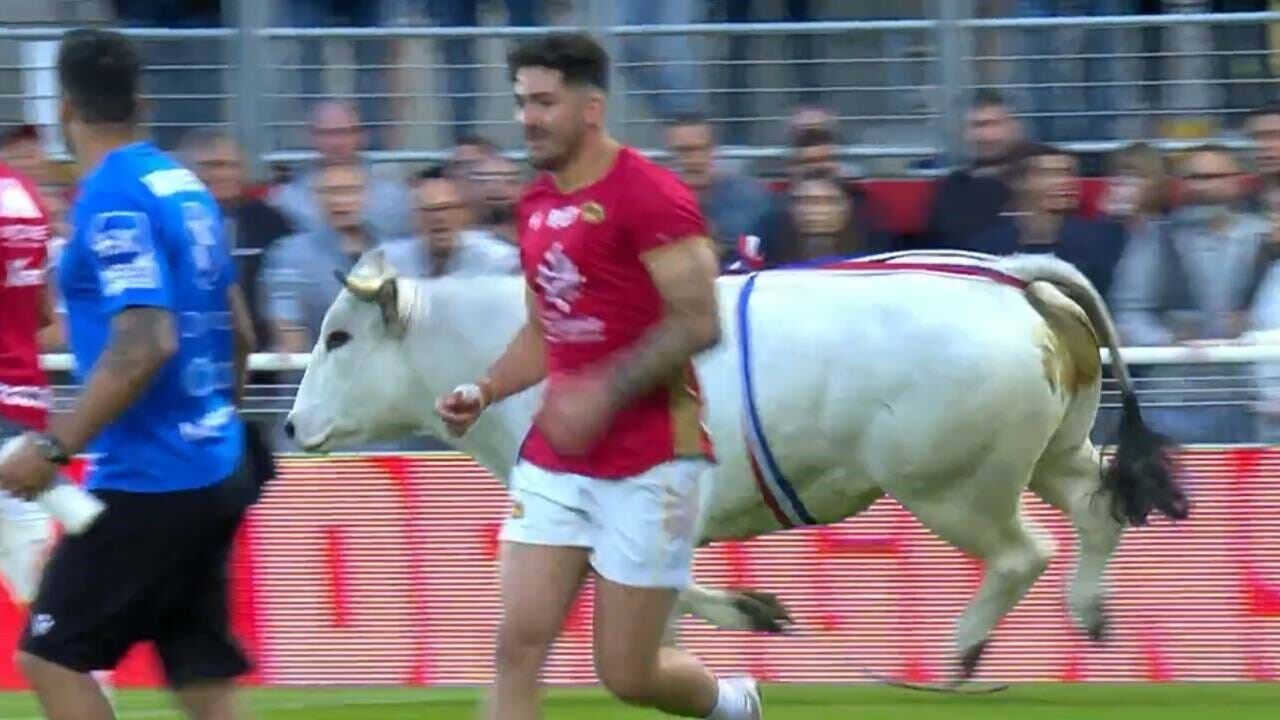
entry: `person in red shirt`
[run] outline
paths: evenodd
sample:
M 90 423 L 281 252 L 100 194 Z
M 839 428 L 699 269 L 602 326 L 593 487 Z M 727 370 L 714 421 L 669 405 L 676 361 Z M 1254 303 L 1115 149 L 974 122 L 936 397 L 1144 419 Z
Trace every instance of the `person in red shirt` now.
M 48 217 L 34 183 L 0 162 L 0 442 L 30 430 L 44 430 L 54 397 L 38 361 L 42 346 L 59 342 L 51 289 L 46 280 L 52 234 Z M 14 599 L 24 604 L 33 599 L 40 574 L 44 552 L 53 535 L 52 520 L 37 504 L 18 499 L 0 490 L 0 574 Z
M 531 163 L 542 172 L 521 197 L 516 216 L 522 265 L 528 288 L 529 321 L 484 377 L 437 400 L 436 408 L 453 434 L 463 435 L 487 407 L 547 380 L 541 404 L 510 479 L 514 508 L 500 535 L 503 612 L 497 639 L 495 683 L 488 716 L 497 720 L 537 718 L 539 671 L 587 572 L 595 575 L 594 652 L 598 677 L 618 699 L 677 715 L 722 720 L 757 720 L 761 713 L 755 681 L 746 677 L 718 679 L 687 652 L 661 645 L 678 590 L 690 581 L 700 488 L 715 456 L 702 421 L 703 404 L 691 360 L 721 338 L 715 288 L 717 258 L 695 196 L 674 174 L 611 138 L 604 129 L 609 58 L 599 44 L 585 34 L 552 34 L 513 49 L 508 62 Z

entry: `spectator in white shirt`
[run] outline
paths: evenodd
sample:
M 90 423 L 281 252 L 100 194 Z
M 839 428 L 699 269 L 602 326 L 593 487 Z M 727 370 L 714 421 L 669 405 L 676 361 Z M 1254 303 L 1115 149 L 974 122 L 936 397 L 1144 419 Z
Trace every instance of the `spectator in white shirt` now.
M 520 268 L 518 249 L 485 230 L 466 228 L 470 214 L 463 190 L 457 181 L 437 171 L 423 178 L 415 187 L 415 200 L 418 226 L 416 236 L 393 241 L 384 245 L 386 257 L 401 276 L 413 277 L 470 276 L 518 273 Z

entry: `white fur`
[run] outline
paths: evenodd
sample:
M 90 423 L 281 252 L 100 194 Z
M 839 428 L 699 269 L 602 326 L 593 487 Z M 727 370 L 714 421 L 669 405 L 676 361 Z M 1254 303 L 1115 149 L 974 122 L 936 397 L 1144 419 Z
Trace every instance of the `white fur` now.
M 1082 536 L 1080 569 L 1070 595 L 1080 621 L 1089 626 L 1101 612 L 1102 574 L 1121 529 L 1106 513 L 1107 502 L 1087 502 L 1099 485 L 1095 451 L 1087 438 L 1099 402 L 1099 381 L 1073 392 L 1046 382 L 1040 343 L 1048 327 L 1019 289 L 987 281 L 911 273 L 867 275 L 805 270 L 768 272 L 758 278 L 749 316 L 757 406 L 775 457 L 818 522 L 831 524 L 856 515 L 887 493 L 944 540 L 987 561 L 987 578 L 956 628 L 960 651 L 977 647 L 1043 571 L 1053 551 L 1049 538 L 1020 513 L 1021 492 L 1029 486 L 1071 516 Z M 402 340 L 389 335 L 376 308 L 344 291 L 329 310 L 322 331 L 347 330 L 354 340 L 330 354 L 318 343 L 290 416 L 302 445 L 318 452 L 416 430 L 442 437 L 505 482 L 539 400 L 540 385 L 489 409 L 466 437 L 452 440 L 433 411 L 434 398 L 476 378 L 503 350 L 525 320 L 524 283 L 520 276 L 452 280 L 398 280 L 402 309 L 412 316 Z M 695 359 L 698 377 L 706 397 L 708 424 L 720 462 L 712 482 L 705 484 L 701 536 L 704 542 L 754 537 L 780 529 L 752 480 L 742 428 L 741 356 L 735 306 L 745 276 L 718 279 L 723 342 Z M 726 628 L 740 625 L 721 593 L 693 589 L 681 597 L 681 608 Z M 1017 260 L 1001 266 L 1028 279 L 1049 275 L 1057 283 L 1079 282 L 1054 262 Z M 390 272 L 376 251 L 355 271 L 370 276 Z

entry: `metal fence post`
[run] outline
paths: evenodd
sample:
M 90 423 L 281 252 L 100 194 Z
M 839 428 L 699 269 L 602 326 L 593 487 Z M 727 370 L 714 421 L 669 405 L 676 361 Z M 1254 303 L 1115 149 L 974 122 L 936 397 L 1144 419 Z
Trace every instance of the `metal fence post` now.
M 957 164 L 964 156 L 963 136 L 964 110 L 968 103 L 973 83 L 971 63 L 973 45 L 970 30 L 962 25 L 962 21 L 971 19 L 973 10 L 972 0 L 936 0 L 939 11 L 937 31 L 938 35 L 938 59 L 943 101 L 939 117 L 941 121 L 939 129 L 941 144 L 945 149 L 949 164 Z
M 588 13 L 587 20 L 588 29 L 604 46 L 610 57 L 609 84 L 609 110 L 607 126 L 612 136 L 625 139 L 625 133 L 627 114 L 627 97 L 621 85 L 621 74 L 617 68 L 622 56 L 622 47 L 621 38 L 610 31 L 620 13 L 615 10 L 615 0 L 587 0 Z
M 264 77 L 267 66 L 266 40 L 260 32 L 267 27 L 269 20 L 269 3 L 258 0 L 224 0 L 224 7 L 234 6 L 239 30 L 236 40 L 237 57 L 236 73 L 238 88 L 235 99 L 235 126 L 237 135 L 246 156 L 250 178 L 265 179 L 263 157 L 269 149 L 264 103 L 265 99 Z

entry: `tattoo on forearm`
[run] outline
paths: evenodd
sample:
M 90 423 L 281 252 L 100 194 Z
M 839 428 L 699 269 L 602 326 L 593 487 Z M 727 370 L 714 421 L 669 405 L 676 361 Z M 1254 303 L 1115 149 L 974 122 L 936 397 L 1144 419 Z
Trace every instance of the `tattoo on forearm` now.
M 672 320 L 665 320 L 643 338 L 637 348 L 618 362 L 611 377 L 611 388 L 615 404 L 621 404 L 649 390 L 671 376 L 700 349 L 700 342 L 688 323 Z
M 718 317 L 713 286 L 708 287 L 707 280 L 697 263 L 682 263 L 680 271 L 664 283 L 669 289 L 665 293 L 666 306 L 664 319 L 640 341 L 636 348 L 616 364 L 611 379 L 611 388 L 615 404 L 620 404 L 647 391 L 676 374 L 683 364 L 718 340 Z
M 147 382 L 155 368 L 166 359 L 173 344 L 172 316 L 167 310 L 145 307 L 128 309 L 116 315 L 112 323 L 110 340 L 99 363 L 101 369 L 116 376 L 138 382 Z
M 168 311 L 155 308 L 130 308 L 116 315 L 112 322 L 108 345 L 91 372 L 76 406 L 66 419 L 58 423 L 58 436 L 70 452 L 79 452 L 109 423 L 125 411 L 148 386 L 156 373 L 176 348 L 176 339 L 172 316 Z

